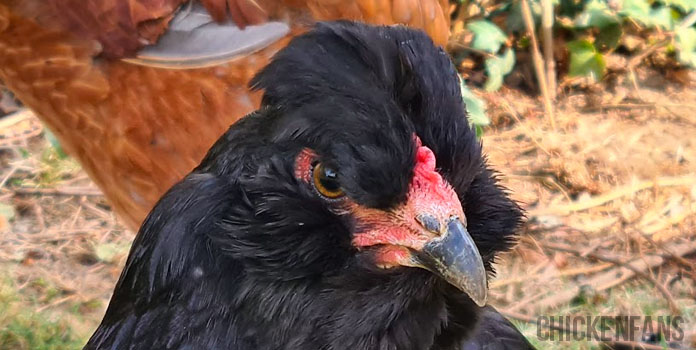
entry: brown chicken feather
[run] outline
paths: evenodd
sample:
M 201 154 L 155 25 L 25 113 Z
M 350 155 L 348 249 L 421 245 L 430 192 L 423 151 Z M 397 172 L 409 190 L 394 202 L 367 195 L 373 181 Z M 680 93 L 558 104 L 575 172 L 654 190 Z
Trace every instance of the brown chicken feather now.
M 248 82 L 291 37 L 303 31 L 314 21 L 344 19 L 357 20 L 375 24 L 403 24 L 424 29 L 437 43 L 444 45 L 449 34 L 449 21 L 446 11 L 447 0 L 203 0 L 203 4 L 215 19 L 222 21 L 230 18 L 240 27 L 278 19 L 291 25 L 290 35 L 256 52 L 213 67 L 192 69 L 165 69 L 127 63 L 119 59 L 132 56 L 143 46 L 154 43 L 165 31 L 177 8 L 182 5 L 183 0 L 0 0 L 0 79 L 24 104 L 33 109 L 56 135 L 68 153 L 77 158 L 128 226 L 136 229 L 159 197 L 198 164 L 213 142 L 237 119 L 258 107 L 261 95 L 248 89 Z

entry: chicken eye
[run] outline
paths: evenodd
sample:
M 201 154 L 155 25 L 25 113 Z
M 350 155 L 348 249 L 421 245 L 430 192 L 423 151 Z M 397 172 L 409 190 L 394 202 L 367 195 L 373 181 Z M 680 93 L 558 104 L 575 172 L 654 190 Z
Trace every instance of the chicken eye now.
M 330 199 L 335 199 L 341 197 L 345 194 L 341 188 L 338 178 L 338 174 L 333 168 L 325 166 L 318 162 L 313 169 L 313 180 L 314 186 L 321 195 Z

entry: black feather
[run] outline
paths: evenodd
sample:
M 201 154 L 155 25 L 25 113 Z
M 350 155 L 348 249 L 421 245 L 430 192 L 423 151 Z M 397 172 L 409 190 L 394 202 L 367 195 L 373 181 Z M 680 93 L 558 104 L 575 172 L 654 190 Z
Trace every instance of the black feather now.
M 532 346 L 516 328 L 506 319 L 492 307 L 488 306 L 481 310 L 481 320 L 479 323 L 478 328 L 475 334 L 465 345 L 462 350 L 534 350 Z

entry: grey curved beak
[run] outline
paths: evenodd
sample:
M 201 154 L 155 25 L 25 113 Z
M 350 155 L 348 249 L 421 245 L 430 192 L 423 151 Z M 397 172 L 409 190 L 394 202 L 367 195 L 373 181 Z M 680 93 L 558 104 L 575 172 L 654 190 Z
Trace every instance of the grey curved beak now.
M 423 248 L 415 254 L 415 258 L 422 267 L 434 273 L 465 293 L 479 306 L 484 306 L 487 301 L 487 275 L 478 249 L 463 223 L 458 218 L 454 217 L 448 220 L 445 232 L 440 236 L 429 241 Z

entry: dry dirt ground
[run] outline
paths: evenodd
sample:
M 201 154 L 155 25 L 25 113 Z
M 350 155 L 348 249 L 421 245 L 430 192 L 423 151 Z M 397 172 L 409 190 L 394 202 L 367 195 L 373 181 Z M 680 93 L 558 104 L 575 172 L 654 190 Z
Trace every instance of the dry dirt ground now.
M 696 88 L 663 79 L 664 74 L 646 71 L 638 73 L 635 83 L 616 84 L 603 90 L 574 88 L 559 96 L 556 111 L 556 130 L 552 129 L 538 99 L 513 91 L 485 95 L 493 125 L 486 128 L 482 143 L 491 163 L 502 175 L 501 180 L 526 210 L 528 218 L 517 247 L 499 260 L 497 277 L 491 282 L 492 303 L 509 316 L 540 349 L 587 349 L 599 347 L 598 341 L 546 341 L 538 339 L 537 315 L 682 315 L 685 338 L 678 346 L 695 346 L 689 338 L 696 326 Z M 0 349 L 73 349 L 83 342 L 100 320 L 135 233 L 122 228 L 101 195 L 74 161 L 60 156 L 60 152 L 45 139 L 40 124 L 29 114 L 2 124 L 0 162 L 0 314 L 11 315 L 0 318 Z M 9 317 L 55 321 L 58 325 L 48 333 L 64 338 L 67 345 L 34 345 Z M 651 336 L 667 338 L 671 329 Z

